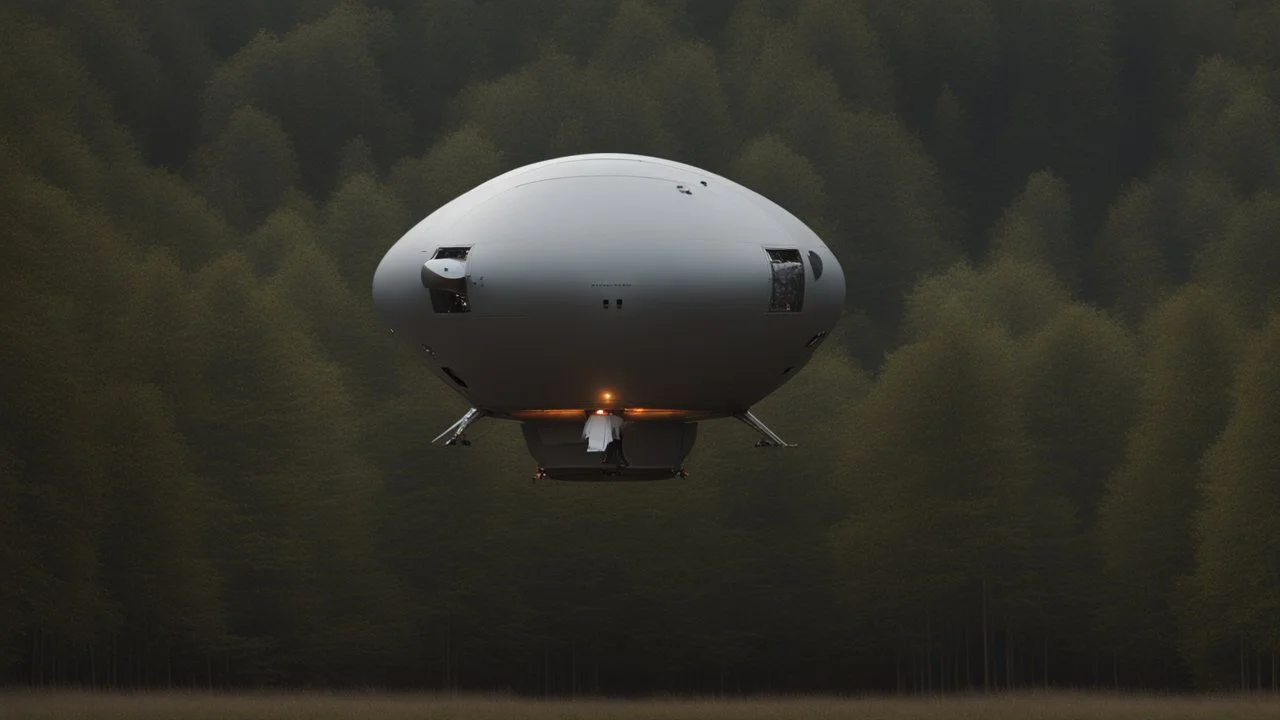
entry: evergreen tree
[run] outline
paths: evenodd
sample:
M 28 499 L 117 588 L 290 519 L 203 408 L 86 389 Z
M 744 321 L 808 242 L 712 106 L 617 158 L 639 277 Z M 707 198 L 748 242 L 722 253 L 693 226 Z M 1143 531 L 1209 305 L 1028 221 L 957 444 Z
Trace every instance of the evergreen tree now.
M 300 329 L 342 370 L 345 384 L 362 392 L 376 388 L 389 393 L 395 388 L 395 375 L 386 371 L 388 349 L 378 342 L 386 332 L 369 305 L 347 286 L 335 260 L 304 236 L 290 246 L 271 280 L 273 290 L 280 299 L 295 311 L 301 323 Z
M 1233 388 L 1234 406 L 1225 429 L 1204 458 L 1204 505 L 1196 520 L 1195 568 L 1186 589 L 1184 620 L 1185 645 L 1196 670 L 1207 682 L 1228 683 L 1238 668 L 1242 689 L 1254 688 L 1254 653 L 1274 655 L 1280 646 L 1280 582 L 1273 571 L 1280 559 L 1280 529 L 1274 509 L 1280 502 L 1280 460 L 1275 439 L 1280 431 L 1280 386 L 1274 371 L 1280 360 L 1280 318 L 1273 316 L 1261 332 L 1250 342 Z
M 610 75 L 623 75 L 650 63 L 654 55 L 654 49 L 672 47 L 678 42 L 671 26 L 671 20 L 660 8 L 645 0 L 622 0 L 616 4 L 617 8 L 596 44 L 593 60 L 604 68 Z
M 353 287 L 366 288 L 387 248 L 409 230 L 418 218 L 411 219 L 403 203 L 382 185 L 367 175 L 356 175 L 336 190 L 323 209 L 319 231 L 319 243 L 333 258 L 342 274 Z
M 373 159 L 371 148 L 363 137 L 357 136 L 346 143 L 343 147 L 337 170 L 337 179 L 341 185 L 357 175 L 366 175 L 374 179 L 378 179 L 379 175 L 378 169 Z
M 703 45 L 681 43 L 674 45 L 662 55 L 652 60 L 646 72 L 648 85 L 657 103 L 663 126 L 673 139 L 673 159 L 702 167 L 722 169 L 737 146 L 737 127 L 731 114 L 715 55 L 711 49 Z
M 224 131 L 197 159 L 197 182 L 204 194 L 232 225 L 243 231 L 256 227 L 283 198 L 287 190 L 298 181 L 298 165 L 292 143 L 277 119 L 250 107 L 241 107 L 232 114 Z
M 891 635 L 885 638 L 900 655 L 920 653 L 918 662 L 933 666 L 938 645 L 949 642 L 948 654 L 971 636 L 975 646 L 966 652 L 966 667 L 977 665 L 964 684 L 990 685 L 995 631 L 1040 629 L 1037 609 L 1045 610 L 1053 573 L 1061 566 L 1055 556 L 1068 528 L 1066 509 L 1034 481 L 1036 460 L 1018 417 L 1014 346 L 1000 330 L 975 323 L 959 312 L 946 312 L 948 320 L 938 331 L 892 354 L 855 427 L 859 442 L 850 449 L 848 464 L 857 471 L 857 510 L 832 530 L 839 573 L 853 612 L 864 613 Z
M 1123 652 L 1125 677 L 1131 682 L 1161 686 L 1177 681 L 1179 636 L 1174 614 L 1176 584 L 1191 571 L 1193 547 L 1193 516 L 1203 503 L 1198 479 L 1202 456 L 1224 427 L 1230 410 L 1230 390 L 1241 332 L 1228 307 L 1210 292 L 1190 285 L 1162 304 L 1148 321 L 1144 339 L 1146 347 L 1139 418 L 1129 438 L 1124 462 L 1110 480 L 1098 519 L 1103 564 L 1104 604 L 1099 610 L 1107 637 Z
M 730 166 L 729 173 L 734 180 L 764 195 L 798 217 L 811 227 L 820 229 L 830 225 L 828 201 L 822 179 L 809 160 L 797 154 L 776 136 L 769 135 L 750 141 Z
M 1137 412 L 1138 353 L 1125 330 L 1099 310 L 1072 305 L 1027 339 L 1021 365 L 1021 416 L 1035 453 L 1039 478 L 1055 493 L 1070 500 L 1080 521 L 1092 522 L 1107 480 L 1124 459 L 1125 440 Z
M 99 557 L 104 569 L 103 586 L 111 607 L 113 621 L 99 626 L 99 631 L 110 629 L 114 646 L 133 649 L 126 658 L 117 651 L 111 664 L 137 672 L 136 681 L 168 684 L 174 682 L 173 647 L 203 653 L 211 652 L 222 635 L 222 609 L 218 592 L 218 578 L 206 553 L 210 517 L 205 488 L 190 470 L 185 444 L 175 427 L 172 406 L 153 384 L 104 389 L 95 400 L 100 409 L 94 435 L 101 442 L 107 507 Z
M 1070 289 L 1078 285 L 1078 273 L 1071 212 L 1071 198 L 1065 183 L 1051 173 L 1038 171 L 1028 178 L 1026 188 L 1007 209 L 997 225 L 992 241 L 992 255 L 997 258 L 1008 258 L 1044 263 L 1053 270 L 1061 282 Z
M 134 162 L 115 163 L 104 169 L 102 197 L 111 208 L 112 221 L 122 237 L 140 241 L 146 248 L 164 248 L 175 254 L 185 268 L 195 270 L 234 246 L 235 232 L 227 220 L 251 222 L 252 207 L 261 212 L 270 209 L 266 203 L 246 196 L 252 191 L 282 202 L 279 183 L 292 184 L 295 170 L 285 137 L 271 137 L 270 124 L 255 128 L 243 127 L 244 134 L 227 140 L 246 143 L 247 147 L 229 147 L 227 155 L 212 163 L 203 190 L 208 196 L 202 195 L 172 172 Z M 263 154 L 255 158 L 247 149 L 254 149 Z
M 12 640 L 20 631 L 31 627 L 34 611 L 32 605 L 41 570 L 36 560 L 35 548 L 31 547 L 31 532 L 21 515 L 20 509 L 29 507 L 27 498 L 23 498 L 22 468 L 20 459 L 6 448 L 0 448 L 0 574 L 7 579 L 0 587 L 0 657 L 0 666 L 12 665 L 18 654 Z
M 1188 116 L 1178 134 L 1183 158 L 1197 171 L 1218 176 L 1229 182 L 1236 193 L 1246 197 L 1264 188 L 1273 187 L 1280 178 L 1280 130 L 1276 102 L 1270 95 L 1266 75 L 1261 69 L 1241 67 L 1219 56 L 1203 62 L 1191 80 L 1188 90 Z
M 892 116 L 842 113 L 826 150 L 814 160 L 826 180 L 825 186 L 832 203 L 837 235 L 829 240 L 833 250 L 851 258 L 846 271 L 849 305 L 864 309 L 881 326 L 894 326 L 911 287 L 920 276 L 945 267 L 958 258 L 954 218 L 941 191 L 935 166 Z
M 472 126 L 467 126 L 441 139 L 423 157 L 402 159 L 393 166 L 387 181 L 387 187 L 404 205 L 412 217 L 424 217 L 459 195 L 508 169 L 502 155 L 495 146 Z
M 1280 221 L 1280 193 L 1267 191 L 1258 194 L 1251 200 L 1240 205 L 1229 221 L 1222 238 L 1202 255 L 1202 277 L 1225 297 L 1233 301 L 1238 312 L 1251 321 L 1258 322 L 1271 311 L 1280 308 L 1280 293 L 1274 281 L 1275 273 L 1280 271 L 1280 249 L 1275 240 L 1275 229 Z
M 957 264 L 943 273 L 925 278 L 917 286 L 907 303 L 903 321 L 903 333 L 906 340 L 917 339 L 941 328 L 950 321 L 952 311 L 971 320 L 993 324 L 1017 339 L 1040 330 L 1069 305 L 1070 296 L 1066 288 L 1042 263 L 1011 260 L 1001 260 L 979 271 L 966 264 Z
M 1095 292 L 1105 306 L 1112 307 L 1128 324 L 1135 326 L 1170 293 L 1173 280 L 1152 221 L 1157 208 L 1155 193 L 1149 185 L 1137 183 L 1125 191 L 1110 210 L 1095 250 Z
M 797 9 L 795 23 L 797 36 L 812 55 L 818 66 L 829 70 L 838 85 L 842 96 L 852 108 L 880 112 L 892 110 L 893 77 L 880 37 L 860 5 L 829 0 L 810 0 Z
M 460 100 L 466 122 L 496 146 L 511 167 L 551 158 L 550 141 L 561 133 L 562 118 L 574 93 L 574 83 L 580 72 L 572 59 L 554 48 L 545 48 L 537 59 L 517 71 L 493 80 L 472 84 L 462 94 Z
M 374 159 L 384 164 L 402 152 L 407 130 L 405 115 L 386 94 L 378 61 L 379 52 L 390 44 L 395 32 L 389 14 L 352 3 L 340 3 L 320 19 L 296 26 L 280 37 L 262 32 L 216 69 L 203 94 L 206 137 L 213 137 L 230 125 L 239 108 L 249 105 L 277 118 L 296 146 L 302 188 L 313 195 L 324 196 L 331 190 L 342 148 L 352 137 L 363 137 L 374 150 Z
M 800 154 L 816 158 L 842 129 L 835 126 L 845 106 L 832 70 L 817 65 L 816 59 L 807 52 L 802 39 L 794 25 L 740 10 L 740 15 L 731 26 L 726 50 L 727 62 L 726 86 L 734 116 L 738 121 L 740 132 L 749 137 L 771 133 L 777 135 Z
M 428 3 L 394 2 L 395 33 L 386 51 L 381 65 L 388 95 L 401 105 L 410 118 L 405 149 L 427 147 L 447 133 L 446 120 L 451 102 L 468 86 L 481 79 L 489 78 L 500 69 L 498 56 L 520 48 L 516 42 L 499 43 L 500 26 L 493 3 L 478 3 L 473 0 L 447 0 Z M 607 3 L 589 3 L 595 11 L 607 10 Z M 382 2 L 380 6 L 387 7 L 394 3 Z

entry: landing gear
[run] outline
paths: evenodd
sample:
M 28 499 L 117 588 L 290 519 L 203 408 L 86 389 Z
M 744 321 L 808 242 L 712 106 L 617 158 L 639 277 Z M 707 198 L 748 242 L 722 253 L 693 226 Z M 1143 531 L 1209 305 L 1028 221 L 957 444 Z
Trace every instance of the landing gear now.
M 733 416 L 761 434 L 762 438 L 753 445 L 756 447 L 795 447 L 796 445 L 785 441 L 756 417 L 749 410 L 737 413 Z
M 476 408 L 470 408 L 462 417 L 442 433 L 432 440 L 433 445 L 440 444 L 447 446 L 459 445 L 470 446 L 472 442 L 466 437 L 465 432 L 470 425 L 487 415 L 487 411 Z

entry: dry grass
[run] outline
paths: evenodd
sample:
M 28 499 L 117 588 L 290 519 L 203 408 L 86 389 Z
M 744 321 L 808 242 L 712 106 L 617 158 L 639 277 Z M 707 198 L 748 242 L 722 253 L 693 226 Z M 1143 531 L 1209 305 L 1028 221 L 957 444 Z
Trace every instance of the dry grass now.
M 767 718 L 811 718 L 817 720 L 929 720 L 937 718 L 988 719 L 1043 718 L 1069 720 L 1100 718 L 1137 719 L 1218 718 L 1227 719 L 1280 718 L 1280 697 L 1263 695 L 1189 698 L 1060 693 L 983 697 L 913 698 L 778 698 L 745 700 L 675 699 L 635 701 L 609 700 L 548 701 L 462 696 L 294 693 L 226 695 L 163 693 L 129 695 L 60 692 L 0 694 L 0 720 L 114 720 L 128 718 L 200 720 L 325 720 L 338 718 L 404 720 L 570 720 L 583 719 L 626 720 L 654 718 L 660 720 L 761 720 Z

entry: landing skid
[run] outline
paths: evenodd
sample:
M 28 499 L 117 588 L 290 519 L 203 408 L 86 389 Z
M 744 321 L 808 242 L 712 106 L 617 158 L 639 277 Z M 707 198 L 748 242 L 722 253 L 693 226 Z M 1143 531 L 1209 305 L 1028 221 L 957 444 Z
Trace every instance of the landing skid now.
M 755 443 L 755 447 L 796 447 L 795 443 L 789 443 L 785 441 L 756 417 L 749 411 L 739 412 L 733 416 L 758 432 L 762 438 Z
M 446 430 L 431 441 L 433 445 L 451 446 L 456 445 L 468 446 L 471 444 L 465 433 L 468 427 L 488 414 L 488 412 L 477 408 L 470 408 L 464 415 Z
M 674 478 L 687 479 L 690 473 L 684 468 L 644 468 L 635 473 L 624 466 L 602 470 L 594 470 L 582 467 L 551 469 L 539 466 L 531 476 L 533 484 L 545 480 L 563 481 L 575 483 L 645 482 L 660 481 Z

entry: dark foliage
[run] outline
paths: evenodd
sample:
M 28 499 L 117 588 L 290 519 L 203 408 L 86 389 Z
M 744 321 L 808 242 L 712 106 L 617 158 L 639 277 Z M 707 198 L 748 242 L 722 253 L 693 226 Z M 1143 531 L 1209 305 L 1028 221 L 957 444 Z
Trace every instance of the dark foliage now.
M 1274 688 L 1280 664 L 1280 375 L 1280 2 L 1205 0 L 741 0 L 434 0 L 227 2 L 108 0 L 0 3 L 0 659 L 0 684 L 117 687 L 377 686 L 551 693 L 943 691 L 1024 687 Z M 736 178 L 783 204 L 820 232 L 849 270 L 849 304 L 836 341 L 764 409 L 807 433 L 802 452 L 753 454 L 733 427 L 706 426 L 687 482 L 608 488 L 527 484 L 528 463 L 514 425 L 481 430 L 482 451 L 431 452 L 424 439 L 460 412 L 459 402 L 385 335 L 372 313 L 367 286 L 376 259 L 410 225 L 456 194 L 523 162 L 588 150 L 664 154 Z

